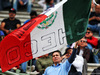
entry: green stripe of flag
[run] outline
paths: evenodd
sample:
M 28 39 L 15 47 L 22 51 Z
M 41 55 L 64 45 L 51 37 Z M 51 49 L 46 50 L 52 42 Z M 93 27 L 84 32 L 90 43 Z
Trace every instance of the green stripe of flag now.
M 68 44 L 74 43 L 73 42 L 78 40 L 82 38 L 85 34 L 87 26 L 89 16 L 91 4 L 91 0 L 76 0 L 76 3 L 75 0 L 68 0 L 68 2 L 66 2 L 63 6 L 63 10 L 64 20 L 65 28 L 67 39 Z

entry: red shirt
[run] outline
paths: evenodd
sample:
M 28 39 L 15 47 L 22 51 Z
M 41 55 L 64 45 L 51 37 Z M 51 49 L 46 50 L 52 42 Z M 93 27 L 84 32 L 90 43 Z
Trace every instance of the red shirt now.
M 98 39 L 93 36 L 89 39 L 87 39 L 87 43 L 91 44 L 94 48 L 97 48 L 98 43 Z

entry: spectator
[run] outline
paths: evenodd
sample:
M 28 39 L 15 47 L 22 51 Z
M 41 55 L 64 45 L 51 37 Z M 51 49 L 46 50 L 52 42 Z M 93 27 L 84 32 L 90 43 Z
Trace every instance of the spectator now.
M 90 56 L 90 50 L 86 48 L 87 44 L 87 40 L 85 38 L 81 38 L 83 39 L 79 40 L 78 47 L 78 51 L 77 53 L 80 57 L 81 56 L 85 59 L 86 59 L 88 63 Z
M 13 7 L 16 11 L 17 9 L 17 7 L 22 7 L 23 8 L 27 7 L 27 12 L 29 12 L 30 14 L 31 10 L 31 0 L 14 0 L 13 3 Z
M 85 35 L 86 40 L 87 38 L 87 44 L 88 42 L 87 46 L 90 50 L 90 60 L 91 58 L 90 62 L 95 62 L 95 59 L 94 59 L 92 51 L 93 48 L 97 48 L 98 43 L 98 39 L 93 36 L 93 33 L 91 29 L 89 28 L 88 27 Z M 94 60 L 92 60 L 93 58 Z
M 53 64 L 52 57 L 53 56 L 48 56 L 48 54 L 44 55 L 40 58 L 38 60 L 37 58 L 36 65 L 36 66 L 38 70 L 40 73 L 39 75 L 42 75 L 47 67 L 52 65 Z
M 95 8 L 95 12 L 91 12 L 89 20 L 88 28 L 89 26 L 93 32 L 95 32 L 93 31 L 99 32 L 99 37 L 100 35 L 100 5 L 96 5 Z
M 72 64 L 71 68 L 68 75 L 82 75 L 82 70 L 84 61 L 82 56 L 77 55 L 75 59 Z M 71 56 L 73 50 L 71 49 L 73 48 L 67 48 L 65 52 L 63 57 L 64 59 L 63 58 L 62 63 Z
M 17 19 L 15 18 L 16 14 L 16 10 L 13 8 L 12 7 L 9 11 L 9 18 L 5 19 L 1 22 L 1 30 L 4 31 L 5 35 L 9 34 L 9 33 L 18 28 L 21 26 L 21 22 Z
M 30 19 L 25 21 L 24 24 L 27 23 L 29 21 L 34 18 L 37 17 L 37 12 L 36 11 L 31 11 L 31 13 L 30 13 Z M 21 68 L 23 71 L 26 72 L 26 68 L 27 68 L 27 62 L 25 62 L 21 64 Z M 32 65 L 33 65 L 33 63 L 36 64 L 36 60 L 35 59 L 32 59 Z M 34 62 L 35 62 L 35 63 Z
M 43 7 L 43 11 L 49 8 L 54 6 L 54 0 L 42 0 L 37 3 L 42 7 Z
M 73 48 L 73 52 L 71 56 L 69 56 L 71 57 L 67 59 L 69 60 L 67 60 L 63 63 L 61 63 L 62 58 L 60 57 L 62 56 L 60 51 L 54 51 L 52 54 L 52 59 L 54 64 L 51 66 L 46 68 L 45 73 L 44 71 L 44 75 L 68 75 L 69 69 L 70 71 L 71 64 L 74 60 L 76 56 L 76 51 L 77 45 L 76 43 L 75 48 Z
M 36 11 L 31 11 L 30 15 L 30 19 L 25 21 L 24 24 L 31 20 L 32 19 L 36 17 L 38 16 L 36 15 L 38 15 Z
M 91 28 L 87 28 L 86 35 L 85 33 L 85 37 L 87 40 L 88 46 L 91 51 L 93 48 L 97 48 L 98 43 L 98 39 L 93 36 L 93 32 L 92 32 Z
M 92 48 L 91 48 L 92 46 L 91 45 L 88 45 L 88 43 L 87 43 L 87 39 L 83 37 L 81 40 L 78 41 L 78 51 L 77 51 L 77 55 L 82 56 L 85 59 L 87 60 L 88 63 L 90 57 L 90 51 L 92 52 Z M 73 48 L 76 42 L 71 45 L 71 48 Z M 90 46 L 89 48 L 88 46 Z M 91 49 L 91 50 L 90 49 Z

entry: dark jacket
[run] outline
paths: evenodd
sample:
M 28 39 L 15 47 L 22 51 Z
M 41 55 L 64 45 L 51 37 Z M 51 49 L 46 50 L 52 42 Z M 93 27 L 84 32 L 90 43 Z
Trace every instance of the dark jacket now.
M 83 51 L 83 56 L 82 54 L 83 58 L 85 58 L 87 61 L 88 63 L 90 56 L 90 50 L 86 48 L 84 48 Z M 78 46 L 78 50 L 77 54 L 79 55 L 80 49 Z

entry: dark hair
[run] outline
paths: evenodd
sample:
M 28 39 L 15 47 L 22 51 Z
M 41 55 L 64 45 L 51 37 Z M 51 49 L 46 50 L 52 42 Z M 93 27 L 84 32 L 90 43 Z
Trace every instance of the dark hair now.
M 100 4 L 100 0 L 96 0 L 97 3 Z
M 57 51 L 52 52 L 52 57 L 54 53 L 57 52 L 61 55 L 59 56 L 62 56 L 61 52 L 59 50 L 55 50 Z
M 91 28 L 87 27 L 89 28 L 86 29 L 92 32 Z
M 50 1 L 52 0 L 45 0 L 46 4 L 50 4 Z
M 73 49 L 69 47 L 70 48 L 66 48 L 65 50 L 65 53 L 63 55 L 67 54 L 69 49 Z
M 37 16 L 37 12 L 35 11 L 31 11 L 30 16 L 34 16 L 33 15 Z

